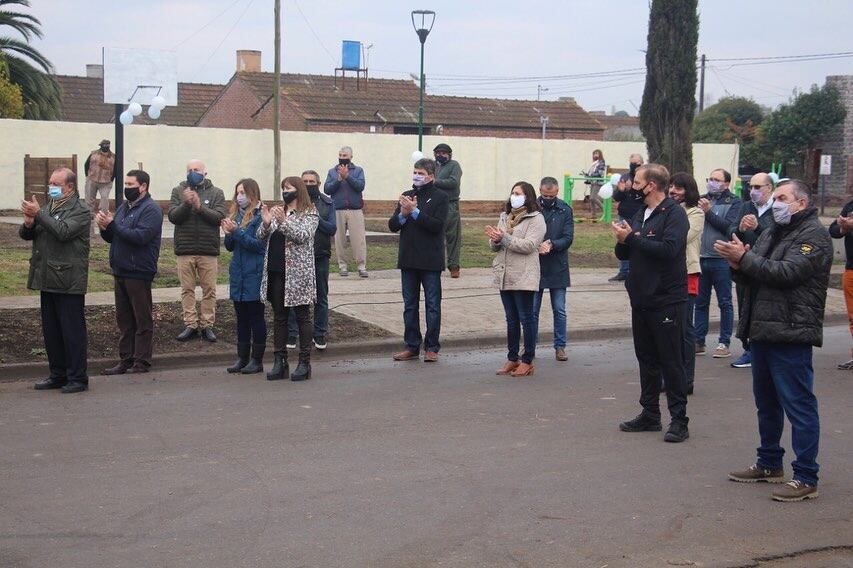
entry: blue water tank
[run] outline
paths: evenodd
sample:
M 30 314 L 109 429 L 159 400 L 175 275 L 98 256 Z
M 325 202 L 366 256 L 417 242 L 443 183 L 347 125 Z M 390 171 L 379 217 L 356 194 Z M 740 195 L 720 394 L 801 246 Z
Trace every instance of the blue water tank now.
M 360 70 L 361 46 L 361 42 L 348 40 L 344 40 L 342 43 L 342 68 L 345 70 Z

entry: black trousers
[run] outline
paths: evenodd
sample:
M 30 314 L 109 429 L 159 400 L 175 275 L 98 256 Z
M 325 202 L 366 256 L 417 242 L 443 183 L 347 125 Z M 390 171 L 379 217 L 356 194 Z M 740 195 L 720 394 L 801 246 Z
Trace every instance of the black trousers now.
M 273 320 L 274 352 L 283 356 L 287 360 L 288 317 L 291 310 L 295 311 L 299 332 L 299 362 L 310 363 L 313 322 L 312 321 L 310 304 L 290 307 L 284 306 L 284 273 L 270 272 L 268 276 L 267 298 L 272 304 L 274 316 Z
M 50 378 L 59 379 L 66 379 L 70 382 L 88 383 L 87 366 L 87 334 L 84 310 L 84 295 L 41 292 L 40 303 L 43 335 L 50 369 Z
M 740 284 L 736 284 L 735 288 L 738 308 L 738 323 L 743 317 L 743 306 L 745 299 L 746 287 Z M 749 341 L 747 337 L 746 339 L 741 340 L 743 347 L 744 351 L 750 351 Z M 735 326 L 735 332 L 737 329 Z
M 151 281 L 114 277 L 116 318 L 120 334 L 119 343 L 119 352 L 121 360 L 127 364 L 138 363 L 147 366 L 151 365 L 153 346 L 153 308 L 151 286 Z
M 660 310 L 644 310 L 632 309 L 632 326 L 634 346 L 639 365 L 641 389 L 640 403 L 644 414 L 659 421 L 661 416 L 659 402 L 661 390 L 661 376 L 663 379 L 671 420 L 687 425 L 688 419 L 686 413 L 686 380 L 683 354 L 684 346 L 685 304 L 672 304 Z

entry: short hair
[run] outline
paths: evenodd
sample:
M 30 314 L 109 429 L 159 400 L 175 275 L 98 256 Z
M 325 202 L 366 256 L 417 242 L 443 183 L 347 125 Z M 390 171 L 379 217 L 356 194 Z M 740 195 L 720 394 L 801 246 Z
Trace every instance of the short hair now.
M 53 170 L 52 174 L 54 173 L 61 172 L 65 174 L 65 180 L 64 184 L 70 184 L 76 189 L 77 177 L 73 170 L 65 166 L 59 166 Z
M 351 147 L 347 146 L 343 146 L 342 148 L 341 146 L 340 152 L 348 153 L 349 155 L 353 155 L 353 150 Z
M 776 189 L 783 188 L 781 187 L 791 185 L 794 195 L 798 199 L 804 199 L 808 206 L 811 202 L 811 189 L 806 183 L 798 179 L 787 179 L 787 180 L 780 182 Z
M 640 159 L 640 162 L 641 166 L 644 162 L 643 156 L 639 153 L 633 153 L 629 155 L 629 163 L 631 159 L 632 158 L 636 156 Z
M 436 163 L 434 160 L 427 158 L 422 158 L 415 162 L 414 166 L 412 166 L 416 169 L 424 169 L 429 175 L 434 176 L 435 174 L 435 167 Z
M 513 184 L 512 189 L 516 187 L 522 187 L 525 197 L 524 206 L 529 214 L 535 211 L 540 211 L 541 209 L 535 190 L 529 182 L 523 181 L 519 181 Z M 505 203 L 504 210 L 507 214 L 511 213 L 512 208 L 509 196 Z
M 301 175 L 303 176 L 308 175 L 312 175 L 318 182 L 319 184 L 320 178 L 319 173 L 314 170 L 304 170 Z
M 660 164 L 653 163 L 649 163 L 641 166 L 637 169 L 637 173 L 644 172 L 645 176 L 647 182 L 654 182 L 659 190 L 665 192 L 667 191 L 670 179 L 670 175 L 666 167 Z
M 717 168 L 711 171 L 711 173 L 718 172 L 722 172 L 724 179 L 725 183 L 730 183 L 732 178 L 731 173 L 726 170 L 722 168 Z
M 144 184 L 150 188 L 150 177 L 148 173 L 143 170 L 135 169 L 127 172 L 126 177 L 134 177 L 140 185 Z
M 547 176 L 542 178 L 540 182 L 540 187 L 544 186 L 547 187 L 555 187 L 559 189 L 559 184 L 556 178 L 549 176 Z
M 678 172 L 671 177 L 670 185 L 684 189 L 685 193 L 684 198 L 684 203 L 689 207 L 697 207 L 700 196 L 697 183 L 693 176 L 685 172 Z

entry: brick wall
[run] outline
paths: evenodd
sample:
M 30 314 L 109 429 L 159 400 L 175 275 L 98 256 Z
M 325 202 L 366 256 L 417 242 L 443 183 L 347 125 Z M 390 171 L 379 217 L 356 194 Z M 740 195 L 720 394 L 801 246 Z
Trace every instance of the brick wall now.
M 847 114 L 843 123 L 833 128 L 830 132 L 817 147 L 822 150 L 822 154 L 832 156 L 832 174 L 826 178 L 827 195 L 834 197 L 848 195 L 853 195 L 853 179 L 848 179 L 848 162 L 853 161 L 853 74 L 844 76 L 829 76 L 826 80 L 827 84 L 835 86 L 840 93 L 842 102 L 847 110 Z
M 222 94 L 201 118 L 198 126 L 209 127 L 250 129 L 257 128 L 251 115 L 260 106 L 260 102 L 252 90 L 244 83 L 238 79 L 234 79 L 224 90 Z

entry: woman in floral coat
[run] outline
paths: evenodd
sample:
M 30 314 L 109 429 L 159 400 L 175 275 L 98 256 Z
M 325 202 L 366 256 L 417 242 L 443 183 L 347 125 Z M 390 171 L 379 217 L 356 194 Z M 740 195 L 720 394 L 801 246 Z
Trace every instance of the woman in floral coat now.
M 262 222 L 258 230 L 258 237 L 267 242 L 261 285 L 261 297 L 265 297 L 271 304 L 274 312 L 274 366 L 267 376 L 267 380 L 281 380 L 289 377 L 294 381 L 308 380 L 311 376 L 310 356 L 313 326 L 311 315 L 311 304 L 316 301 L 316 288 L 313 240 L 320 218 L 300 177 L 286 177 L 281 184 L 283 205 L 276 205 L 269 210 L 265 204 L 261 210 Z M 299 363 L 293 374 L 289 374 L 286 344 L 288 332 L 287 321 L 290 310 L 295 311 L 299 327 Z

